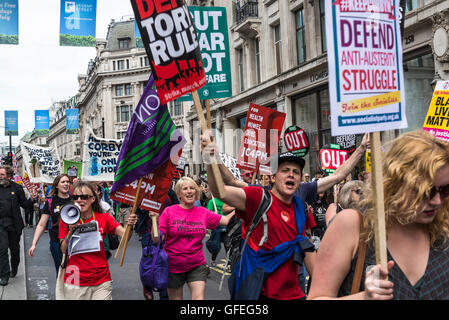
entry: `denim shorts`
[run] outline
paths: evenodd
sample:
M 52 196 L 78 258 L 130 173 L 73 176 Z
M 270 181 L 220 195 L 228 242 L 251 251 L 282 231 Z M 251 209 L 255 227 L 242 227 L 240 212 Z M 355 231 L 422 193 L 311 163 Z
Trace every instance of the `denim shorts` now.
M 207 268 L 205 264 L 203 264 L 190 270 L 186 272 L 180 273 L 169 273 L 169 283 L 168 287 L 172 289 L 175 289 L 180 287 L 187 283 L 195 281 L 202 281 L 206 282 L 207 278 Z

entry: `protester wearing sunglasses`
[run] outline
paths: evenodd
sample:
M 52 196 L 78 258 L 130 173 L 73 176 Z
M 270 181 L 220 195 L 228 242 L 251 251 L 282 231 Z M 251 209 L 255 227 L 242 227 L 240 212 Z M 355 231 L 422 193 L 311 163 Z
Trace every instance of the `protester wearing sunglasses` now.
M 125 230 L 110 214 L 104 213 L 100 206 L 100 202 L 96 192 L 96 187 L 91 183 L 82 181 L 78 181 L 73 187 L 72 199 L 80 207 L 81 214 L 78 222 L 72 225 L 68 225 L 61 220 L 59 228 L 59 237 L 61 241 L 61 251 L 65 254 L 67 254 L 71 238 L 81 225 L 93 222 L 97 227 L 95 232 L 99 233 L 99 245 L 97 250 L 91 252 L 77 253 L 68 256 L 64 280 L 63 299 L 70 300 L 112 300 L 112 280 L 104 248 L 104 237 L 108 234 L 115 234 L 123 238 Z M 130 216 L 128 223 L 134 225 L 138 219 L 135 214 Z
M 449 198 L 449 144 L 436 138 L 428 132 L 420 130 L 407 133 L 395 139 L 383 157 L 383 177 L 384 199 L 385 219 L 388 256 L 387 270 L 376 264 L 374 233 L 375 220 L 374 197 L 369 184 L 365 185 L 357 210 L 349 209 L 341 211 L 326 231 L 315 261 L 314 275 L 309 293 L 308 299 L 374 299 L 385 300 L 389 299 L 408 300 L 449 300 L 449 270 L 447 266 L 449 262 Z M 362 266 L 364 270 L 374 265 L 368 272 L 363 272 L 359 289 L 358 284 L 351 290 L 359 252 L 359 239 L 362 249 L 366 243 L 366 252 Z M 388 280 L 383 279 L 388 276 Z

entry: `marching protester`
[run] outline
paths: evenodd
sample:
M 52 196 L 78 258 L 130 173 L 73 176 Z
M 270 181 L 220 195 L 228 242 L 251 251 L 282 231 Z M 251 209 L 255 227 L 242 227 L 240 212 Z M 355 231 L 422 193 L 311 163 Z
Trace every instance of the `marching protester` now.
M 388 270 L 376 264 L 373 234 L 375 222 L 374 195 L 368 183 L 364 188 L 361 199 L 356 209 L 345 209 L 340 212 L 326 231 L 317 254 L 312 283 L 308 299 L 376 299 L 380 300 L 393 299 L 429 299 L 434 300 L 449 299 L 449 272 L 446 266 L 449 259 L 448 241 L 449 231 L 449 148 L 447 143 L 436 138 L 428 132 L 420 130 L 404 134 L 394 140 L 383 158 L 383 179 L 388 265 Z M 355 271 L 359 265 L 360 274 Z M 374 266 L 368 271 L 367 266 Z M 383 279 L 388 276 L 388 280 Z
M 38 242 L 40 238 L 45 231 L 50 221 L 51 227 L 49 232 L 50 240 L 50 250 L 54 263 L 57 275 L 61 263 L 62 255 L 60 248 L 59 231 L 60 209 L 66 204 L 71 202 L 71 198 L 69 193 L 70 185 L 70 177 L 64 173 L 57 176 L 54 180 L 51 188 L 50 195 L 51 197 L 44 204 L 40 219 L 36 228 L 31 245 L 28 251 L 28 256 L 33 257 Z
M 64 300 L 112 300 L 112 280 L 104 248 L 104 239 L 105 235 L 110 233 L 123 237 L 125 233 L 125 229 L 108 213 L 101 213 L 100 201 L 96 193 L 96 187 L 89 182 L 79 181 L 73 187 L 73 191 L 72 198 L 81 209 L 80 217 L 78 222 L 69 226 L 61 220 L 59 226 L 59 236 L 61 243 L 61 251 L 68 256 L 64 278 L 63 295 Z M 74 234 L 78 233 L 79 241 L 83 240 L 82 234 L 80 230 L 82 225 L 91 223 L 95 222 L 96 227 L 94 231 L 97 240 L 89 243 L 93 249 L 89 252 L 72 252 L 70 255 L 70 248 L 71 239 Z M 133 226 L 137 220 L 137 215 L 130 215 L 128 223 Z
M 224 216 L 212 212 L 203 207 L 198 207 L 194 206 L 195 200 L 198 200 L 201 194 L 201 189 L 193 179 L 186 177 L 182 177 L 176 184 L 174 190 L 181 204 L 167 207 L 162 213 L 159 218 L 159 228 L 165 239 L 165 243 L 164 250 L 169 254 L 169 274 L 168 295 L 170 300 L 183 300 L 183 287 L 186 282 L 190 291 L 192 300 L 203 300 L 205 297 L 205 289 L 207 277 L 207 271 L 206 262 L 203 250 L 203 240 L 206 234 L 206 229 L 214 229 L 219 226 L 225 226 L 234 213 Z M 160 239 L 153 238 L 153 242 L 157 243 Z M 150 212 L 150 216 L 158 214 Z
M 305 205 L 300 198 L 295 197 L 295 193 L 301 182 L 305 160 L 290 153 L 286 153 L 279 155 L 277 168 L 272 168 L 274 172 L 274 186 L 270 192 L 272 196 L 272 203 L 266 214 L 267 220 L 267 236 L 266 241 L 260 241 L 264 235 L 265 223 L 258 224 L 250 235 L 241 260 L 234 268 L 230 283 L 231 299 L 266 299 L 287 300 L 304 299 L 306 294 L 301 290 L 298 280 L 298 265 L 304 261 L 309 274 L 312 276 L 315 252 L 312 245 L 305 236 L 304 230 L 312 227 L 310 219 L 306 219 Z M 263 189 L 259 187 L 246 187 L 242 188 L 225 185 L 225 197 L 221 200 L 236 208 L 236 216 L 243 220 L 242 229 L 242 235 L 248 235 L 249 227 L 262 199 Z M 210 137 L 203 135 L 202 140 L 205 153 L 215 156 L 218 152 L 215 144 L 210 141 Z M 218 196 L 218 188 L 209 163 L 207 167 L 210 187 L 214 196 Z
M 345 183 L 341 188 L 338 194 L 336 203 L 331 203 L 328 208 L 326 212 L 325 219 L 326 227 L 330 224 L 338 213 L 344 209 L 348 209 L 356 206 L 360 198 L 362 192 L 363 182 L 359 180 L 352 180 Z
M 150 218 L 150 214 L 148 211 L 137 208 L 136 211 L 138 218 L 135 229 L 141 236 L 141 245 L 143 249 L 149 245 L 155 246 L 151 234 L 152 230 L 152 221 Z M 161 212 L 167 207 L 175 204 L 179 204 L 179 201 L 175 193 L 171 187 L 168 192 L 168 195 L 162 205 L 160 210 Z M 153 288 L 143 285 L 143 295 L 146 300 L 154 300 Z M 168 294 L 166 289 L 159 292 L 159 300 L 168 300 Z
M 362 157 L 369 146 L 369 135 L 365 133 L 360 145 L 348 159 L 348 160 L 341 164 L 338 168 L 332 175 L 326 176 L 310 182 L 301 182 L 299 188 L 295 191 L 295 196 L 297 196 L 304 202 L 310 204 L 315 202 L 319 193 L 324 192 L 341 181 L 346 179 Z M 234 177 L 228 168 L 223 163 L 219 163 L 218 166 L 225 185 L 239 187 L 247 187 L 251 182 L 240 181 Z M 204 140 L 201 145 L 204 149 Z
M 31 199 L 26 199 L 25 194 L 22 187 L 11 180 L 13 176 L 13 169 L 9 166 L 0 166 L 0 286 L 7 286 L 10 277 L 14 278 L 17 274 L 20 261 L 20 239 L 24 226 L 24 222 L 21 214 L 20 207 L 25 208 L 32 208 L 33 204 L 37 198 L 37 194 L 33 191 L 31 194 Z M 8 249 L 12 253 L 9 260 Z
M 327 196 L 325 192 L 321 192 L 318 196 L 318 200 L 311 204 L 312 213 L 315 221 L 316 225 L 311 231 L 313 236 L 317 237 L 321 240 L 324 234 L 326 228 L 326 224 L 325 217 L 327 212 L 328 204 L 327 200 Z

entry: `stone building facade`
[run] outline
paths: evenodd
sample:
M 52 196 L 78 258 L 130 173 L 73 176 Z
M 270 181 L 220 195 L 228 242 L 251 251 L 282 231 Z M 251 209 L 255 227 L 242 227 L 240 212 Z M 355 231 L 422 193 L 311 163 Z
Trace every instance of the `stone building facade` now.
M 308 135 L 311 145 L 306 161 L 305 171 L 314 174 L 319 168 L 319 148 L 336 140 L 330 133 L 330 113 L 324 7 L 324 0 L 241 0 L 225 1 L 201 1 L 204 5 L 226 6 L 229 29 L 233 91 L 233 97 L 210 102 L 216 137 L 221 150 L 236 157 L 241 143 L 239 129 L 243 129 L 248 108 L 250 102 L 287 113 L 284 130 L 291 125 L 296 125 L 304 129 Z M 401 133 L 421 128 L 423 124 L 433 91 L 432 84 L 436 79 L 449 79 L 449 2 L 442 0 L 406 0 L 403 45 L 404 77 L 407 108 L 408 129 L 381 133 L 383 142 L 390 140 Z M 198 174 L 204 168 L 199 164 L 199 146 L 194 144 L 189 158 L 193 167 L 193 174 Z M 195 112 L 189 112 L 187 118 L 191 125 L 190 136 L 199 136 L 200 131 Z M 280 147 L 285 150 L 281 138 Z M 191 1 L 198 6 L 200 1 Z

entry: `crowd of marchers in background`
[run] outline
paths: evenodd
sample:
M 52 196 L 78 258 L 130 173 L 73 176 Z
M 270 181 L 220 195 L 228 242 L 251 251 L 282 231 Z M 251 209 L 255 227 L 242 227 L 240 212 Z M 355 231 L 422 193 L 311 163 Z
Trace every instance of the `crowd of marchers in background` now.
M 9 166 L 0 166 L 0 284 L 6 287 L 10 278 L 15 277 L 19 263 L 20 238 L 23 227 L 35 228 L 32 244 L 27 250 L 30 257 L 40 253 L 35 248 L 44 233 L 49 233 L 49 248 L 54 264 L 59 299 L 112 299 L 113 286 L 108 261 L 111 256 L 110 242 L 116 237 L 123 238 L 128 223 L 134 228 L 143 248 L 162 245 L 168 256 L 168 285 L 162 290 L 142 284 L 143 297 L 148 300 L 157 298 L 175 300 L 184 299 L 183 289 L 186 284 L 193 300 L 207 299 L 206 282 L 212 269 L 226 275 L 231 299 L 283 300 L 316 299 L 448 299 L 449 275 L 445 268 L 441 268 L 449 258 L 448 242 L 449 226 L 449 146 L 424 131 L 414 131 L 398 137 L 388 146 L 383 158 L 383 180 L 387 235 L 388 263 L 387 269 L 375 263 L 374 228 L 375 223 L 374 200 L 369 173 L 355 171 L 369 145 L 368 134 L 364 136 L 360 145 L 344 163 L 332 174 L 305 172 L 305 160 L 288 152 L 280 154 L 272 175 L 263 176 L 241 169 L 241 179 L 235 178 L 229 169 L 219 162 L 218 167 L 224 183 L 225 196 L 220 198 L 217 182 L 209 163 L 197 181 L 188 175 L 174 180 L 159 213 L 138 209 L 132 214 L 131 207 L 109 199 L 111 183 L 79 181 L 65 174 L 58 175 L 50 186 L 45 184 L 38 190 L 30 192 L 12 180 L 13 172 Z M 100 244 L 94 251 L 70 255 L 70 244 L 79 224 L 88 224 L 94 222 L 98 225 Z M 77 204 L 80 209 L 80 220 L 70 226 L 61 220 L 60 210 L 69 203 Z M 231 234 L 231 227 L 238 226 L 238 258 L 232 261 L 231 250 L 224 240 Z M 202 153 L 215 157 L 219 152 L 211 136 L 202 135 Z M 154 236 L 152 222 L 155 216 L 160 235 Z M 226 256 L 226 263 L 216 262 L 220 251 Z M 20 213 L 20 206 L 25 210 L 25 224 Z M 206 263 L 206 249 L 212 258 Z M 61 265 L 66 271 L 61 277 Z

